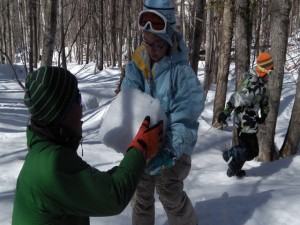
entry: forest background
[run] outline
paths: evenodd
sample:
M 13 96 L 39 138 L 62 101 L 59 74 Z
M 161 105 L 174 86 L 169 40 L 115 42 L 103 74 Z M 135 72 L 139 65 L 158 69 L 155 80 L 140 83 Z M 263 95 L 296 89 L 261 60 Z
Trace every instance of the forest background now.
M 174 2 L 177 7 L 178 28 L 182 33 L 190 49 L 190 62 L 197 75 L 198 65 L 200 60 L 205 62 L 205 76 L 203 84 L 206 94 L 214 84 L 216 89 L 214 101 L 212 126 L 217 127 L 221 126 L 217 121 L 217 116 L 224 108 L 231 62 L 235 64 L 234 71 L 236 83 L 236 88 L 241 82 L 245 71 L 255 65 L 256 56 L 263 51 L 269 51 L 272 55 L 275 66 L 273 74 L 268 85 L 270 110 L 265 124 L 260 126 L 259 135 L 260 154 L 257 159 L 263 161 L 270 161 L 295 154 L 299 148 L 300 130 L 300 86 L 298 81 L 290 122 L 283 145 L 278 148 L 274 142 L 275 131 L 279 108 L 284 71 L 299 71 L 300 59 L 300 0 L 292 0 L 178 0 Z M 0 64 L 11 64 L 22 63 L 28 72 L 32 71 L 42 65 L 55 65 L 67 68 L 67 63 L 74 62 L 84 65 L 95 61 L 95 73 L 109 67 L 117 67 L 122 71 L 127 62 L 131 60 L 131 56 L 134 50 L 141 42 L 141 33 L 137 26 L 136 19 L 143 6 L 143 0 L 0 0 Z M 287 47 L 296 49 L 294 55 L 289 56 L 287 61 Z M 236 133 L 233 137 L 233 143 L 236 143 Z M 15 76 L 17 82 L 19 77 Z M 20 81 L 20 86 L 24 88 Z

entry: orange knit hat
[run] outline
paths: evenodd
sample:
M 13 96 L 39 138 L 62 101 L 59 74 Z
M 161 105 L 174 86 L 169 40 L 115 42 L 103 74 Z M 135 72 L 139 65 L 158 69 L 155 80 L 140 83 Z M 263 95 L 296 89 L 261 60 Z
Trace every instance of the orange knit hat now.
M 266 52 L 262 52 L 257 58 L 257 64 L 256 71 L 259 76 L 259 77 L 263 77 L 269 73 L 269 71 L 273 69 L 274 65 L 272 58 L 270 54 Z

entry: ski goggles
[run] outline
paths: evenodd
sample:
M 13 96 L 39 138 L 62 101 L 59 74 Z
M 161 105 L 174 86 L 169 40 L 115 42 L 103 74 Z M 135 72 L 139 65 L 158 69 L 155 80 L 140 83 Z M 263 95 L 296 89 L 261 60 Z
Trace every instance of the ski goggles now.
M 146 30 L 149 26 L 151 30 L 156 33 L 166 33 L 167 25 L 167 21 L 166 17 L 162 14 L 154 10 L 148 10 L 140 12 L 138 19 L 138 23 L 139 27 L 141 30 Z

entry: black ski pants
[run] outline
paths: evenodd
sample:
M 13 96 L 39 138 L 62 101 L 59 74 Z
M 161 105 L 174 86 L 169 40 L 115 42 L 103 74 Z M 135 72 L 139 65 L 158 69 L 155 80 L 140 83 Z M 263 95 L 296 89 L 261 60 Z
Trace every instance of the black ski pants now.
M 257 133 L 244 133 L 240 132 L 241 130 L 242 129 L 237 129 L 239 135 L 238 138 L 239 144 L 246 148 L 246 160 L 249 161 L 255 158 L 259 153 L 259 149 L 258 140 L 256 134 Z

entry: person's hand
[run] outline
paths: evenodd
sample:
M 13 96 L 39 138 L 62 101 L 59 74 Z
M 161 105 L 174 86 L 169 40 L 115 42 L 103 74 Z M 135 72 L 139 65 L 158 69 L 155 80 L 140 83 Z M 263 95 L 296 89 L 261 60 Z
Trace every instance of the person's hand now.
M 158 122 L 158 123 L 151 127 L 149 127 L 150 123 L 150 117 L 146 116 L 139 129 L 139 130 L 134 139 L 129 145 L 128 150 L 133 147 L 134 147 L 143 152 L 146 158 L 146 159 L 154 157 L 156 155 L 159 148 L 162 142 L 163 130 L 163 122 L 162 120 Z
M 169 168 L 171 168 L 175 163 L 175 157 L 171 152 L 170 150 L 166 149 L 162 149 L 153 159 L 152 158 L 146 167 L 145 172 L 146 173 L 154 176 L 160 174 L 162 170 Z
M 262 117 L 257 117 L 256 121 L 259 125 L 260 124 L 264 123 L 265 119 L 266 119 L 267 115 L 263 113 L 261 116 Z
M 224 112 L 221 112 L 218 117 L 218 122 L 220 123 L 224 123 L 225 124 L 228 117 Z

